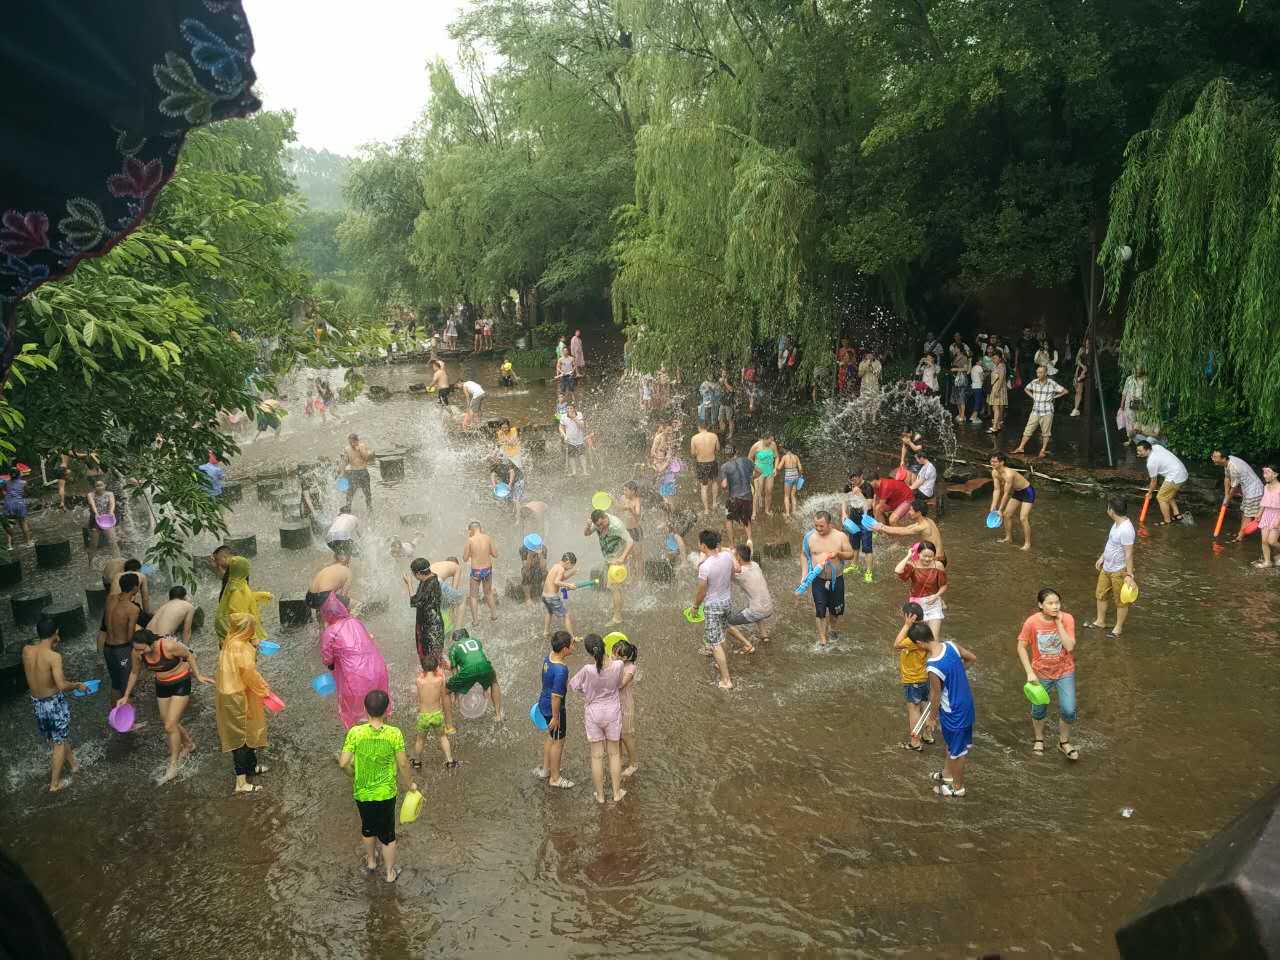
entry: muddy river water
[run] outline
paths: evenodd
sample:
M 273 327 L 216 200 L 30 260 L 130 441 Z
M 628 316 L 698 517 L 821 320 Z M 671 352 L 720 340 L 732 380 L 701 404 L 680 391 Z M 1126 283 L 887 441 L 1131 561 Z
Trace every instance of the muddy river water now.
M 1054 753 L 1056 705 L 1050 710 L 1049 753 L 1035 758 L 1014 639 L 1041 586 L 1055 586 L 1080 625 L 1092 614 L 1096 560 L 1110 525 L 1100 502 L 1044 490 L 1034 513 L 1036 550 L 1029 555 L 1000 544 L 983 523 L 986 501 L 952 501 L 942 522 L 952 567 L 945 632 L 979 654 L 971 673 L 978 718 L 965 800 L 940 800 L 929 791 L 928 773 L 941 767 L 941 741 L 921 756 L 902 750 L 904 711 L 892 643 L 906 589 L 891 574 L 904 545 L 877 541 L 874 584 L 849 579 L 846 636 L 829 652 L 815 651 L 811 604 L 794 600 L 795 557 L 762 561 L 780 612 L 770 645 L 730 659 L 737 689 L 717 691 L 701 649 L 701 632 L 680 617 L 694 586 L 691 574 L 629 590 L 623 629 L 640 648 L 637 702 L 640 768 L 622 805 L 594 803 L 579 703 L 571 696 L 565 767 L 577 788 L 552 792 L 529 773 L 540 756 L 540 737 L 527 720 L 542 661 L 541 612 L 503 598 L 498 623 L 478 627 L 509 704 L 507 722 L 460 720 L 452 772 L 429 749 L 423 817 L 399 832 L 403 875 L 395 887 L 363 877 L 350 781 L 334 763 L 342 738 L 334 702 L 312 694 L 309 679 L 321 670 L 313 628 L 279 628 L 274 603 L 265 610 L 269 635 L 285 649 L 258 665 L 289 706 L 271 721 L 262 794 L 233 798 L 230 757 L 219 753 L 210 688 L 197 689 L 186 718 L 199 747 L 173 784 L 156 786 L 166 756 L 159 724 L 130 736 L 105 732 L 105 694 L 73 702 L 73 733 L 85 766 L 66 792 L 47 795 L 47 759 L 25 695 L 0 703 L 0 813 L 5 847 L 44 891 L 79 958 L 281 958 L 568 956 L 1114 956 L 1113 932 L 1180 862 L 1276 779 L 1280 756 L 1273 739 L 1280 581 L 1246 566 L 1255 546 L 1212 550 L 1205 525 L 1145 531 L 1136 549 L 1141 596 L 1122 640 L 1079 631 L 1077 765 Z M 446 438 L 436 403 L 402 392 L 425 371 L 402 365 L 376 373 L 394 398 L 340 407 L 346 422 L 321 424 L 295 410 L 282 435 L 247 445 L 233 475 L 338 453 L 353 428 L 376 449 L 419 444 L 402 484 L 375 484 L 371 537 L 415 536 L 422 556 L 461 554 L 466 520 L 478 517 L 498 540 L 500 581 L 518 576 L 517 534 L 489 493 L 475 449 Z M 548 546 L 599 564 L 597 539 L 582 536 L 591 493 L 636 474 L 641 452 L 620 440 L 640 422 L 639 402 L 598 398 L 585 406 L 606 428 L 606 476 L 565 480 L 558 450 L 529 467 L 530 494 L 549 503 Z M 395 724 L 412 729 L 413 619 L 398 580 L 404 568 L 373 545 L 357 564 L 359 592 L 391 601 L 367 621 L 390 665 Z M 247 488 L 230 527 L 259 535 L 252 583 L 281 597 L 300 597 L 326 550 L 282 551 L 276 515 Z M 547 421 L 555 401 L 545 387 L 491 392 L 485 415 Z M 26 577 L 71 600 L 94 578 L 76 544 L 75 567 Z M 89 635 L 64 645 L 69 677 L 106 676 Z M 604 631 L 606 595 L 574 596 L 578 629 Z M 812 463 L 807 493 L 835 490 L 842 463 Z M 776 517 L 757 529 L 756 544 L 798 540 L 801 531 Z M 217 657 L 209 626 L 194 644 L 211 672 Z M 74 529 L 72 517 L 43 517 L 41 533 Z M 218 587 L 206 577 L 196 597 L 212 613 Z M 679 503 L 694 506 L 692 477 L 682 476 Z M 138 697 L 140 715 L 155 720 L 154 695 Z M 405 513 L 429 514 L 426 525 L 400 527 Z

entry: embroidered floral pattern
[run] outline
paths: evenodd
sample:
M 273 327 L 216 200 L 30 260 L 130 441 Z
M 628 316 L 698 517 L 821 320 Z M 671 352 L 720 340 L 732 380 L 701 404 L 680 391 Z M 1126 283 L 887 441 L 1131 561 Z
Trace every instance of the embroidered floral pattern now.
M 0 384 L 5 379 L 14 351 L 12 336 L 15 302 L 42 283 L 65 275 L 84 257 L 99 255 L 138 225 L 173 172 L 183 139 L 191 127 L 256 111 L 261 106 L 251 89 L 256 78 L 251 65 L 253 42 L 240 0 L 135 0 L 130 49 L 114 50 L 99 43 L 98 37 L 114 33 L 96 30 L 91 15 L 68 35 L 51 35 L 39 16 L 19 19 L 7 27 L 6 42 L 24 51 L 23 75 L 6 75 L 7 64 L 0 64 L 0 88 L 33 91 L 34 108 L 4 121 L 20 135 L 30 133 L 27 143 L 67 140 L 47 155 L 71 159 L 50 171 L 48 157 L 19 149 L 0 156 L 0 304 L 4 326 L 0 334 Z M 61 92 L 115 83 L 120 114 L 137 117 L 137 129 L 104 128 L 97 107 Z M 58 78 L 47 94 L 29 78 L 37 75 Z M 140 64 L 150 64 L 150 76 L 137 75 Z M 117 16 L 104 4 L 101 16 Z M 64 211 L 51 230 L 57 210 Z

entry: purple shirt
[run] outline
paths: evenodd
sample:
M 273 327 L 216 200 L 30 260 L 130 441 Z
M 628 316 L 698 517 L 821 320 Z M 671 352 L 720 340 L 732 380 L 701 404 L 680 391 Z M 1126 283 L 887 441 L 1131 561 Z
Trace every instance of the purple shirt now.
M 708 587 L 703 602 L 710 604 L 726 604 L 730 602 L 732 577 L 734 570 L 733 557 L 731 553 L 723 549 L 704 558 L 700 563 L 698 569 L 698 579 L 706 581 Z
M 624 665 L 622 661 L 614 660 L 605 664 L 604 669 L 598 672 L 594 663 L 583 666 L 573 677 L 569 685 L 583 697 L 585 718 L 593 724 L 603 726 L 620 721 L 622 711 L 619 691 Z

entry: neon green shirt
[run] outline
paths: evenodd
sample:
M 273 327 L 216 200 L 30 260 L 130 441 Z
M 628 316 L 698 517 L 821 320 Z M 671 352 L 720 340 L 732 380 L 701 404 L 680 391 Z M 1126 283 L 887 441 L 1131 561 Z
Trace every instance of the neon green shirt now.
M 353 757 L 354 781 L 353 794 L 356 801 L 378 801 L 396 798 L 398 792 L 396 755 L 406 750 L 403 735 L 397 727 L 386 724 L 377 729 L 367 722 L 355 725 L 348 730 L 342 749 L 342 753 L 350 753 Z

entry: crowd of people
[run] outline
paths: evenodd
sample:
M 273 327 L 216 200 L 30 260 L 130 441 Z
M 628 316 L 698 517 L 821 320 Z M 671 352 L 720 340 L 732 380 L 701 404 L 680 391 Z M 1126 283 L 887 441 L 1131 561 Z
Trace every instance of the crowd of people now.
M 651 578 L 648 559 L 689 585 L 684 618 L 698 627 L 719 689 L 735 688 L 726 639 L 737 656 L 749 656 L 775 639 L 782 613 L 757 560 L 754 526 L 801 517 L 796 595 L 812 602 L 816 650 L 843 641 L 847 575 L 874 581 L 872 555 L 896 539 L 907 547 L 892 572 L 905 587 L 901 626 L 888 649 L 897 657 L 906 723 L 903 749 L 922 753 L 943 737 L 941 768 L 930 775 L 937 795 L 962 799 L 977 713 L 966 671 L 977 655 L 942 634 L 950 597 L 949 562 L 938 517 L 939 471 L 920 434 L 903 433 L 897 463 L 850 467 L 839 491 L 813 490 L 802 457 L 765 428 L 749 443 L 737 413 L 759 403 L 760 373 L 749 365 L 734 378 L 722 367 L 701 381 L 687 408 L 664 369 L 637 378 L 640 405 L 652 427 L 643 470 L 612 494 L 597 490 L 583 516 L 582 537 L 595 541 L 601 565 L 583 578 L 578 544 L 548 545 L 543 501 L 528 499 L 521 432 L 506 419 L 498 420 L 488 457 L 489 487 L 496 500 L 511 507 L 510 528 L 519 539 L 520 586 L 526 605 L 540 604 L 545 649 L 531 719 L 543 732 L 533 775 L 558 791 L 576 786 L 562 773 L 570 698 L 580 698 L 595 800 L 622 802 L 639 767 L 635 700 L 639 646 L 622 634 L 630 592 Z M 305 603 L 316 616 L 318 648 L 345 735 L 338 763 L 351 774 L 370 874 L 380 854 L 387 882 L 396 879 L 395 806 L 401 780 L 413 791 L 433 741 L 447 770 L 456 768 L 456 717 L 492 706 L 498 722 L 505 718 L 501 683 L 478 632 L 499 619 L 494 574 L 510 545 L 472 520 L 456 553 L 433 561 L 394 537 L 390 552 L 405 565 L 405 600 L 413 611 L 416 676 L 413 750 L 389 718 L 394 698 L 385 658 L 352 601 L 352 558 L 366 537 L 355 499 L 360 492 L 366 514 L 374 512 L 369 470 L 377 455 L 353 432 L 342 454 L 339 486 L 346 498 L 323 532 L 331 557 L 308 581 Z M 172 779 L 196 745 L 182 720 L 196 684 L 212 686 L 219 744 L 231 757 L 234 793 L 258 793 L 269 768 L 260 761 L 276 696 L 258 668 L 258 658 L 274 651 L 263 627 L 262 607 L 272 596 L 251 586 L 251 561 L 221 546 L 210 560 L 223 576 L 212 630 L 219 645 L 215 670 L 206 675 L 190 642 L 194 609 L 181 585 L 153 608 L 147 573 L 137 559 L 123 559 L 114 554 L 102 573 L 107 597 L 98 637 L 107 672 L 109 721 L 120 730 L 142 729 L 130 712 L 144 677 L 151 677 L 169 755 L 162 783 Z M 1003 426 L 1010 389 L 1027 394 L 1029 418 L 1016 454 L 1039 432 L 1043 457 L 1052 434 L 1053 404 L 1073 392 L 1054 380 L 1060 355 L 1027 333 L 1012 349 L 997 337 L 980 337 L 977 355 L 957 336 L 948 353 L 956 420 Z M 1078 627 L 1055 589 L 1045 587 L 1018 635 L 1015 654 L 1026 676 L 1032 753 L 1044 754 L 1049 704 L 1058 699 L 1058 753 L 1070 763 L 1082 755 L 1070 739 L 1078 708 L 1074 661 Z M 63 789 L 77 762 L 69 734 L 68 691 L 91 692 L 91 683 L 65 677 L 56 623 L 42 619 L 22 656 L 38 732 L 53 745 L 50 791 Z M 1110 527 L 1097 563 L 1096 614 L 1082 627 L 1123 637 L 1138 589 L 1130 498 L 1116 495 L 1105 505 Z M 1280 565 L 1280 478 L 1273 463 L 1257 471 L 1222 448 L 1211 459 L 1223 472 L 1222 519 L 1235 494 L 1241 498 L 1236 540 L 1261 530 L 1262 566 Z M 576 392 L 587 371 L 579 332 L 558 347 L 554 370 L 565 474 L 588 477 L 601 466 Z M 999 449 L 990 456 L 992 496 L 987 526 L 1003 528 L 1001 540 L 1031 551 L 1036 488 Z M 1149 478 L 1138 524 L 1154 499 L 1162 525 L 1190 519 L 1178 499 L 1188 471 L 1176 454 L 1136 430 L 1134 441 Z M 837 350 L 838 387 L 875 396 L 883 373 L 879 356 L 854 350 L 845 339 Z M 476 380 L 451 384 L 444 363 L 436 360 L 430 388 L 445 405 L 458 385 L 466 397 L 462 427 L 474 439 L 486 393 Z M 608 592 L 610 618 L 601 632 L 577 633 L 574 592 L 591 588 Z M 931 337 L 916 373 L 923 390 L 940 392 L 941 345 Z M 86 497 L 92 518 L 115 512 L 111 494 L 98 479 Z M 321 511 L 314 479 L 301 475 L 300 507 L 317 524 Z M 806 512 L 801 493 L 836 493 L 839 508 Z M 1077 410 L 1090 355 L 1087 340 L 1074 355 Z M 217 494 L 225 476 L 213 457 L 200 471 Z M 1126 388 L 1125 409 L 1140 412 L 1142 390 Z M 682 484 L 701 510 L 678 509 Z M 6 496 L 22 494 L 22 477 L 11 475 Z M 568 663 L 580 646 L 588 661 L 574 672 Z M 780 368 L 794 355 L 786 342 L 779 347 Z

